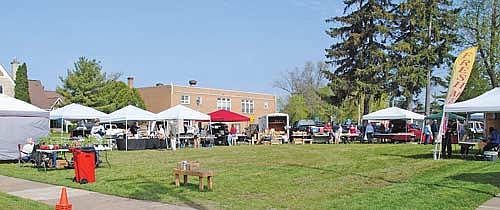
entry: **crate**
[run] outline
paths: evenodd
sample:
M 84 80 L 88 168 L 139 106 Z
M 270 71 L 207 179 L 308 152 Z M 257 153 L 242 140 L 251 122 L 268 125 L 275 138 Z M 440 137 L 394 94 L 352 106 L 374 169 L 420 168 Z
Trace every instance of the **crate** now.
M 199 170 L 200 168 L 200 162 L 198 161 L 189 161 L 187 166 L 187 170 Z
M 56 167 L 57 169 L 61 169 L 68 165 L 68 164 L 67 160 L 57 160 L 56 164 L 57 163 Z

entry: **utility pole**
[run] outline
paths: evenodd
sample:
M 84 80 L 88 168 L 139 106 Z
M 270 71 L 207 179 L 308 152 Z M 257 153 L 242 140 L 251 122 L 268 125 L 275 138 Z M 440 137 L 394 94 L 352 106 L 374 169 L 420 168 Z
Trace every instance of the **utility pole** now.
M 432 67 L 431 62 L 428 55 L 427 66 L 427 71 L 428 69 L 427 76 L 427 83 L 426 87 L 425 108 L 425 113 L 427 116 L 430 115 L 430 101 L 431 95 L 430 91 L 431 87 L 431 75 Z M 431 7 L 429 20 L 428 35 L 428 50 L 430 54 L 431 48 L 431 44 L 432 38 L 431 40 L 432 30 L 432 9 Z

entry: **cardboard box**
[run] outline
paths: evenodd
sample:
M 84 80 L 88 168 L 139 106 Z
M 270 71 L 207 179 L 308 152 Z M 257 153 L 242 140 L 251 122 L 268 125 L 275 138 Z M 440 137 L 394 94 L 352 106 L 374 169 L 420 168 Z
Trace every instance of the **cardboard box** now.
M 61 169 L 68 165 L 68 164 L 67 160 L 57 160 L 57 164 L 56 167 L 57 169 Z
M 188 170 L 199 170 L 200 168 L 200 162 L 196 161 L 189 161 L 188 165 L 187 169 L 188 167 Z

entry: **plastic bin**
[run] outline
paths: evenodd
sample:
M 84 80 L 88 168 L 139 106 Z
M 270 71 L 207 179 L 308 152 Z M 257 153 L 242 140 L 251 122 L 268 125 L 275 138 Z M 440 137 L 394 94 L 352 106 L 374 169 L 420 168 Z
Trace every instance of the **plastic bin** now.
M 498 157 L 498 152 L 492 151 L 485 151 L 484 154 L 485 160 L 490 161 L 496 161 Z
M 84 147 L 80 148 L 75 148 L 71 150 L 73 155 L 75 174 L 73 181 L 83 184 L 95 182 L 95 149 L 92 147 Z

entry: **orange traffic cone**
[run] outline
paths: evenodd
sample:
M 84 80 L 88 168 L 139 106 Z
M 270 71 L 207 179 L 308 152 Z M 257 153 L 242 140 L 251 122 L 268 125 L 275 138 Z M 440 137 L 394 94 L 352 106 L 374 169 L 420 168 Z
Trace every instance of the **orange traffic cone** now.
M 68 201 L 66 189 L 67 188 L 63 187 L 62 190 L 59 203 L 57 204 L 56 205 L 55 210 L 72 210 L 72 203 L 71 205 Z

